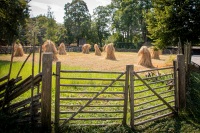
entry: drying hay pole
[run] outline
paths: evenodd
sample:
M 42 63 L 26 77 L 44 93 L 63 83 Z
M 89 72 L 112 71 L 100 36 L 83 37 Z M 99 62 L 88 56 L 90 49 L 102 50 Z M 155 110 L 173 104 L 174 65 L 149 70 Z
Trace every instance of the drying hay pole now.
M 113 43 L 109 43 L 111 44 L 107 44 L 105 51 L 107 52 L 106 57 L 106 59 L 115 60 L 116 60 L 115 53 L 114 55 L 115 49 Z
M 46 40 L 42 46 L 42 50 L 45 52 L 52 52 L 53 54 L 53 61 L 57 61 L 58 60 L 57 55 L 58 52 L 55 45 L 52 41 L 48 40 L 47 41 Z
M 147 47 L 146 46 L 142 46 L 138 52 L 139 59 L 138 64 L 146 67 L 153 67 L 151 59 L 151 56 L 149 51 Z
M 58 51 L 59 55 L 66 55 L 66 48 L 64 43 L 61 43 L 59 47 L 58 46 Z
M 23 48 L 21 44 L 19 43 L 15 43 L 14 46 L 14 56 L 17 57 L 22 57 L 24 54 Z
M 97 44 L 95 44 L 94 47 L 95 51 L 95 55 L 100 56 L 101 56 L 101 52 Z
M 158 49 L 154 47 L 150 47 L 149 49 L 151 56 L 152 59 L 160 59 L 160 54 L 162 53 L 160 49 L 159 51 Z
M 91 45 L 89 44 L 84 44 L 82 47 L 82 52 L 85 54 L 89 54 L 89 50 L 91 47 Z

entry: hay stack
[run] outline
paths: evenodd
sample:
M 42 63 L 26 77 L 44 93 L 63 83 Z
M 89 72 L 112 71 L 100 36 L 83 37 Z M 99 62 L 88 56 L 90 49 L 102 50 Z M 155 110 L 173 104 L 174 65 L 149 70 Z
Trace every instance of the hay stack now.
M 58 52 L 55 45 L 52 41 L 48 40 L 47 41 L 46 40 L 42 46 L 42 50 L 45 52 L 52 52 L 53 54 L 53 61 L 57 61 L 58 60 L 57 55 Z
M 161 51 L 154 47 L 150 47 L 149 52 L 150 50 L 151 58 L 154 59 L 160 59 L 160 56 L 159 56 L 161 53 Z
M 151 59 L 151 56 L 149 51 L 147 47 L 146 46 L 142 46 L 138 52 L 139 59 L 138 64 L 146 67 L 153 67 Z
M 85 54 L 89 54 L 89 50 L 91 47 L 91 45 L 89 44 L 84 44 L 82 47 L 82 52 Z
M 17 57 L 22 57 L 24 54 L 23 48 L 21 44 L 19 43 L 15 43 L 14 46 L 14 56 Z
M 97 44 L 95 44 L 94 47 L 95 51 L 95 55 L 100 56 L 101 56 L 101 52 Z
M 66 55 L 66 48 L 64 43 L 61 43 L 59 47 L 58 46 L 58 51 L 59 55 Z
M 115 60 L 116 60 L 115 53 L 114 55 L 115 49 L 113 43 L 110 43 L 109 45 L 108 43 L 105 49 L 106 53 L 107 51 L 106 58 L 106 59 Z
M 106 49 L 107 45 L 106 43 L 103 47 L 103 51 L 107 52 L 106 51 Z

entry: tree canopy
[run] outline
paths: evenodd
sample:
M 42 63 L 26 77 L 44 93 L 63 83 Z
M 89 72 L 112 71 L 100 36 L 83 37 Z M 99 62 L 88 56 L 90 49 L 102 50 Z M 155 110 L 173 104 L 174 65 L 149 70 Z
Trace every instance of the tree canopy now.
M 166 46 L 173 45 L 177 45 L 177 44 L 179 40 L 179 37 L 182 42 L 182 44 L 187 41 L 192 42 L 190 43 L 195 44 L 199 43 L 200 33 L 200 1 L 198 0 L 170 0 L 166 1 L 160 0 L 154 0 L 152 1 L 153 7 L 148 13 L 146 17 L 146 21 L 148 25 L 147 27 L 150 34 L 149 36 L 153 41 L 156 46 L 160 48 L 165 48 Z
M 28 0 L 1 0 L 0 3 L 0 32 L 0 41 L 10 45 L 15 39 L 19 37 L 19 34 L 20 28 L 24 27 L 24 26 L 26 23 L 27 18 L 29 18 L 29 11 L 28 2 L 31 2 Z
M 64 11 L 65 9 L 64 24 L 64 25 L 66 29 L 66 34 L 68 37 L 68 42 L 71 43 L 76 41 L 78 44 L 79 39 L 86 38 L 88 36 L 91 24 L 91 16 L 88 9 L 87 4 L 82 0 L 72 0 L 72 2 L 70 3 L 65 4 Z
M 153 43 L 158 48 L 164 48 L 170 45 L 178 45 L 179 37 L 183 44 L 187 41 L 192 42 L 193 45 L 199 44 L 200 34 L 200 0 L 111 0 L 110 5 L 96 7 L 93 11 L 92 15 L 90 14 L 86 3 L 82 0 L 73 0 L 67 3 L 63 7 L 65 12 L 64 19 L 64 24 L 57 24 L 50 7 L 48 7 L 47 15 L 40 15 L 33 18 L 29 18 L 28 2 L 31 0 L 0 0 L 0 25 L 1 23 L 0 42 L 5 42 L 9 45 L 15 39 L 19 39 L 24 44 L 28 44 L 32 43 L 33 37 L 33 32 L 36 32 L 36 43 L 42 43 L 45 39 L 50 39 L 56 43 L 57 45 L 62 42 L 68 43 L 68 44 L 76 42 L 78 44 L 80 39 L 86 39 L 88 43 L 94 44 L 95 43 L 102 45 L 109 42 L 117 43 L 121 45 L 129 44 L 133 46 L 125 48 L 131 48 L 135 47 L 139 48 L 142 43 L 149 41 L 153 41 Z

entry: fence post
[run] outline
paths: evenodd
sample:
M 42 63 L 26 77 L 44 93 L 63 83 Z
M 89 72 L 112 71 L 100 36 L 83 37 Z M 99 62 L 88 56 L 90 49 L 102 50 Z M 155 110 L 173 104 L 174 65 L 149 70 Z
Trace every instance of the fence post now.
M 178 55 L 177 55 L 178 71 L 178 85 L 179 101 L 179 110 L 184 110 L 186 106 L 186 81 L 185 68 L 185 64 L 184 55 L 180 54 Z
M 134 130 L 134 79 L 133 75 L 134 77 L 133 73 L 134 67 L 132 64 L 129 68 L 130 81 L 129 96 L 130 100 L 129 98 L 130 102 L 130 114 L 131 112 L 130 117 L 131 115 L 130 123 L 131 129 Z
M 43 54 L 42 65 L 42 83 L 41 100 L 41 119 L 42 131 L 49 132 L 51 131 L 51 96 L 52 80 L 52 53 L 48 52 Z
M 174 70 L 173 68 L 174 78 L 174 86 L 175 100 L 175 109 L 178 113 L 179 105 L 179 95 L 177 94 L 179 94 L 177 86 L 178 81 L 177 76 L 177 61 L 174 60 L 173 62 Z
M 126 65 L 126 71 L 125 82 L 124 97 L 124 112 L 123 110 L 124 113 L 123 120 L 122 124 L 124 125 L 128 124 L 126 122 L 127 118 L 127 114 L 128 102 L 128 95 L 129 81 L 129 69 L 130 65 Z
M 61 62 L 56 62 L 56 86 L 55 90 L 56 88 L 55 93 L 55 132 L 58 132 L 59 120 L 60 105 L 60 74 Z

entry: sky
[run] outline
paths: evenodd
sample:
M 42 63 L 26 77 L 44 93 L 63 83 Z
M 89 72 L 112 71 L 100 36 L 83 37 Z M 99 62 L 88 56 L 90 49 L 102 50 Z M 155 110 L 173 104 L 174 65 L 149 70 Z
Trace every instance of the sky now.
M 31 0 L 31 2 L 29 2 L 30 10 L 30 15 L 31 17 L 35 17 L 42 14 L 42 15 L 46 15 L 47 13 L 48 6 L 50 6 L 56 21 L 59 23 L 64 23 L 63 16 L 64 18 L 64 5 L 73 1 L 71 0 Z M 111 3 L 111 0 L 84 0 L 88 7 L 89 11 L 92 16 L 93 12 L 93 8 L 94 9 L 99 6 L 105 6 Z

